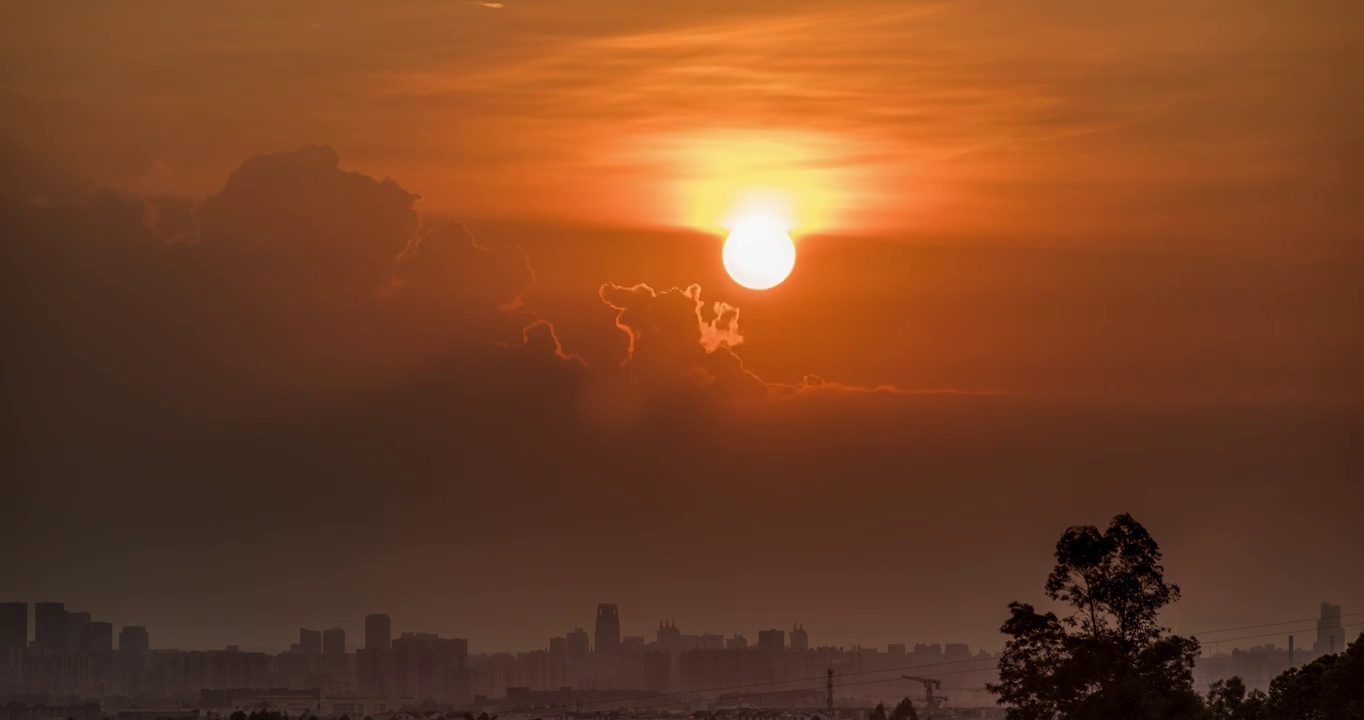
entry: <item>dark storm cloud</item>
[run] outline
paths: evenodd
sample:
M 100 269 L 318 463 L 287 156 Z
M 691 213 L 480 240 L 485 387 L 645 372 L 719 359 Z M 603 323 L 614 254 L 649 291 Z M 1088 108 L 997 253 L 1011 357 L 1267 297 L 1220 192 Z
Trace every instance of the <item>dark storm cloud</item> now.
M 504 310 L 515 310 L 520 306 L 523 294 L 534 284 L 534 274 L 528 257 L 520 248 L 505 245 L 490 247 L 479 244 L 461 225 L 443 224 L 414 238 L 398 258 L 392 284 L 403 289 L 400 294 L 426 296 L 430 302 L 441 302 L 441 294 L 449 294 L 453 300 L 472 305 L 494 302 Z
M 365 296 L 385 284 L 399 255 L 417 231 L 419 221 L 414 202 L 420 197 L 406 191 L 390 180 L 378 181 L 365 175 L 339 170 L 339 157 L 330 147 L 318 146 L 251 158 L 232 173 L 222 191 L 206 199 L 199 213 L 203 227 L 203 244 L 212 251 L 230 253 L 267 267 L 250 268 L 261 276 L 316 293 L 319 298 Z
M 554 335 L 553 317 L 541 318 L 520 309 L 535 280 L 531 260 L 519 247 L 481 244 L 457 223 L 420 229 L 416 195 L 396 183 L 342 170 L 332 148 L 318 146 L 250 158 L 230 176 L 222 190 L 197 203 L 175 198 L 143 198 L 102 191 L 83 201 L 45 207 L 8 200 L 16 283 L 21 293 L 19 319 L 43 315 L 46 332 L 21 355 L 30 371 L 53 379 L 57 400 L 99 414 L 115 410 L 60 391 L 60 373 L 97 377 L 103 392 L 144 384 L 157 389 L 155 407 L 215 413 L 226 407 L 250 414 L 302 404 L 335 402 L 402 380 L 405 373 L 485 355 L 491 346 L 541 353 L 544 364 L 570 360 Z M 588 368 L 576 360 L 554 395 L 578 400 L 583 421 L 596 425 L 614 398 L 630 410 L 608 412 L 612 427 L 657 403 L 762 400 L 776 388 L 745 369 L 732 349 L 742 343 L 738 309 L 724 302 L 705 303 L 698 286 L 666 291 L 607 283 L 599 292 L 629 343 L 624 364 Z M 452 369 L 473 394 L 495 393 L 501 385 Z M 542 379 L 506 377 L 506 386 L 525 387 Z

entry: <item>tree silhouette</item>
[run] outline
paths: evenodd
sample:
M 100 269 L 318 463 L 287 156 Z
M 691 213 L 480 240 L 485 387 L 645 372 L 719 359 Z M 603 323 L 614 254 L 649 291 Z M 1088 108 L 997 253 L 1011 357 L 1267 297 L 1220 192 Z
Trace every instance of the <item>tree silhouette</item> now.
M 890 720 L 918 720 L 917 712 L 910 698 L 905 696 L 896 706 L 890 715 Z
M 1300 718 L 1316 720 L 1353 720 L 1364 717 L 1364 632 L 1344 652 L 1319 658 L 1303 666 L 1291 669 L 1274 678 L 1264 703 L 1263 714 L 1247 720 L 1296 720 Z
M 884 704 L 878 703 L 869 716 L 869 720 L 887 720 L 887 712 Z
M 1159 547 L 1143 526 L 1127 514 L 1115 516 L 1104 533 L 1092 526 L 1072 527 L 1063 534 L 1055 549 L 1056 565 L 1045 584 L 1047 597 L 1070 606 L 1071 612 L 1063 618 L 1051 612 L 1040 614 L 1030 604 L 1014 602 L 1001 631 L 1010 637 L 999 661 L 1000 683 L 988 686 L 1008 708 L 1008 720 L 1179 720 L 1203 715 L 1203 702 L 1192 686 L 1192 669 L 1199 647 L 1196 639 L 1170 635 L 1156 623 L 1160 609 L 1179 598 L 1179 587 L 1165 582 Z
M 1207 699 L 1207 715 L 1210 720 L 1259 720 L 1264 717 L 1266 698 L 1265 694 L 1259 691 L 1248 693 L 1245 685 L 1239 676 L 1212 683 Z

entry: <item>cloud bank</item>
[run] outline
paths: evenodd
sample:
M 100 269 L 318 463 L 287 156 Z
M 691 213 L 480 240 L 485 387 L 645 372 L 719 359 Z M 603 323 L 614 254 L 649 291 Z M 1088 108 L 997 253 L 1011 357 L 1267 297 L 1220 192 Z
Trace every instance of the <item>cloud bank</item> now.
M 760 332 L 746 338 L 739 309 L 695 285 L 662 289 L 608 276 L 582 286 L 599 313 L 582 318 L 540 296 L 533 257 L 511 245 L 477 240 L 458 224 L 422 225 L 418 196 L 397 183 L 348 172 L 326 146 L 252 157 L 203 200 L 133 197 L 54 177 L 42 198 L 0 194 L 6 334 L 4 507 L 19 509 L 0 529 L 0 544 L 41 550 L 5 554 L 0 569 L 17 595 L 64 597 L 84 606 L 115 602 L 108 588 L 137 587 L 141 611 L 165 617 L 166 644 L 220 644 L 210 627 L 254 627 L 411 601 L 407 611 L 433 630 L 452 616 L 481 648 L 520 647 L 561 630 L 569 615 L 532 628 L 527 604 L 551 583 L 563 608 L 589 607 L 608 593 L 642 613 L 684 606 L 756 623 L 759 610 L 814 617 L 818 608 L 842 607 L 817 619 L 832 637 L 859 638 L 902 623 L 905 602 L 924 609 L 923 616 L 963 618 L 953 632 L 988 641 L 997 611 L 1047 563 L 1047 542 L 1093 509 L 1133 511 L 1151 523 L 1191 577 L 1240 557 L 1279 553 L 1330 597 L 1330 558 L 1312 544 L 1361 540 L 1353 515 L 1358 462 L 1343 461 L 1349 415 L 1288 415 L 1236 408 L 1162 410 L 1074 406 L 1028 398 L 865 387 L 820 378 L 766 379 L 745 367 L 740 352 L 760 348 Z M 1232 530 L 1266 521 L 1254 507 L 1313 514 L 1299 553 L 1250 537 L 1232 554 L 1207 543 L 1208 526 Z M 620 349 L 577 354 L 555 328 L 601 321 Z M 815 573 L 842 575 L 879 591 L 850 599 L 841 583 L 810 583 Z M 979 571 L 950 592 L 922 580 L 965 566 Z M 261 608 L 258 587 L 290 587 Z M 182 588 L 212 587 L 187 610 Z M 716 586 L 745 587 L 743 596 L 714 598 Z M 941 548 L 909 561 L 905 548 Z M 1285 496 L 1280 480 L 1306 476 Z M 945 632 L 925 624 L 906 633 Z M 1239 576 L 1262 577 L 1261 563 Z M 1232 488 L 1245 506 L 1226 504 Z

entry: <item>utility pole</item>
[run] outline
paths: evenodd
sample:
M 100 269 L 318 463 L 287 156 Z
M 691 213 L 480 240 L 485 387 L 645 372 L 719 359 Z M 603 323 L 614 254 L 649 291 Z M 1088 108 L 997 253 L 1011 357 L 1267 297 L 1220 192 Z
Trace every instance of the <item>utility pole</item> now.
M 832 717 L 834 706 L 834 700 L 833 671 L 831 668 L 827 670 L 827 709 Z

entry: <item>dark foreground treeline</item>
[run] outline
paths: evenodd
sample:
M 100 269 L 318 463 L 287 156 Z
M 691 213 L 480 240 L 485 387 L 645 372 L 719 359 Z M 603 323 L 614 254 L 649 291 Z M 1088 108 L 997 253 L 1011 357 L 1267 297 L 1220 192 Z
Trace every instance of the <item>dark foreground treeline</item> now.
M 1306 665 L 1291 669 L 1273 679 L 1267 694 L 1257 690 L 1247 693 L 1244 683 L 1238 678 L 1215 682 L 1206 700 L 1207 716 L 1215 720 L 1364 720 L 1364 632 L 1343 653 L 1324 656 Z
M 1093 526 L 1073 527 L 1065 532 L 1056 546 L 1056 566 L 1044 585 L 1049 598 L 1071 608 L 1069 614 L 1040 613 L 1026 603 L 1013 602 L 1002 630 L 1009 637 L 999 663 L 1000 683 L 990 686 L 1007 708 L 1008 720 L 1364 720 L 1364 633 L 1341 654 L 1329 655 L 1275 677 L 1268 692 L 1248 692 L 1239 678 L 1216 682 L 1205 698 L 1193 688 L 1192 670 L 1200 648 L 1196 638 L 1173 635 L 1157 623 L 1160 609 L 1179 599 L 1179 586 L 1165 582 L 1159 546 L 1140 523 L 1127 514 L 1116 516 L 1104 532 Z

